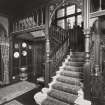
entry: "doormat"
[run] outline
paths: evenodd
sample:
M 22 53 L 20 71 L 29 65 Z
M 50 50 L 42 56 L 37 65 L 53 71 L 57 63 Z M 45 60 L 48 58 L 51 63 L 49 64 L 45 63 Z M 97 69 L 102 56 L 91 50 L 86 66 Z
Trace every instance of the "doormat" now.
M 3 105 L 23 105 L 23 104 L 16 100 L 14 100 L 10 102 Z
M 12 85 L 8 86 L 5 87 L 0 89 L 0 104 L 4 103 L 5 102 L 9 101 L 19 96 L 23 95 L 23 94 L 32 90 L 36 88 L 38 88 L 38 86 L 33 83 L 31 83 L 27 81 L 21 81 Z

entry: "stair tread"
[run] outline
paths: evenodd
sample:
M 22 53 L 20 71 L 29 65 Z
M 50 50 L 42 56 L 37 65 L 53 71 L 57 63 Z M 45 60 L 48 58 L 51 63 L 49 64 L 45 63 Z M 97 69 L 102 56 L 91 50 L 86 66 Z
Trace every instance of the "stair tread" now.
M 65 76 L 72 77 L 79 78 L 84 74 L 81 72 L 75 71 L 77 72 L 73 71 L 69 71 L 65 70 L 63 71 L 62 71 L 58 74 Z
M 56 78 L 56 80 L 62 82 L 70 84 L 73 84 L 81 86 L 82 82 L 80 81 L 83 79 L 74 78 L 72 77 L 60 76 Z
M 74 94 L 78 95 L 78 92 L 82 87 L 76 85 L 72 85 L 65 83 L 59 82 L 57 82 L 53 84 L 52 87 L 53 88 L 57 90 L 60 90 L 65 92 Z
M 71 105 L 66 103 L 62 101 L 61 101 L 49 96 L 47 96 L 47 98 L 43 101 L 41 105 Z
M 76 58 L 72 58 L 68 60 L 69 64 L 70 62 L 73 63 L 84 63 L 84 61 L 80 60 L 82 61 L 72 61 L 72 59 L 76 59 Z M 77 59 L 77 60 L 78 60 L 79 59 Z
M 64 70 L 70 71 L 81 72 L 83 69 L 83 67 L 77 67 L 73 66 L 67 65 L 64 67 Z
M 69 74 L 70 73 L 80 75 L 78 74 L 82 74 L 82 72 L 78 71 L 74 71 L 64 70 L 60 72 L 63 73 L 68 73 Z
M 71 68 L 82 69 L 83 67 L 72 66 L 70 65 L 66 65 L 67 68 Z
M 78 67 L 83 67 L 84 62 L 75 62 L 69 61 L 65 63 L 66 65 Z
M 85 54 L 85 52 L 79 51 L 75 51 L 77 52 L 72 52 L 73 54 L 80 53 Z
M 54 89 L 51 89 L 50 93 L 49 91 L 48 94 L 49 96 L 57 99 L 70 104 L 75 102 L 75 101 L 78 97 L 78 95 L 71 94 L 66 92 Z
M 84 58 L 80 57 L 73 57 L 75 58 L 72 57 L 67 60 L 71 61 L 80 62 L 84 62 L 86 60 Z
M 85 53 L 83 52 L 71 52 L 71 55 L 77 56 L 75 55 L 81 56 L 85 56 Z

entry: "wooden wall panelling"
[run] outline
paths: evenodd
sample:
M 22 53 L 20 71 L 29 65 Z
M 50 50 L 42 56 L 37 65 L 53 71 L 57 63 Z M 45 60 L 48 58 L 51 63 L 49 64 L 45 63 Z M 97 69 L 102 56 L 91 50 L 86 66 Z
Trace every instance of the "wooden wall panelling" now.
M 35 74 L 35 79 L 36 79 L 40 77 L 44 77 L 44 70 L 45 70 L 44 66 L 45 60 L 44 59 L 45 53 L 45 49 L 44 45 L 45 47 L 45 42 L 41 41 L 37 42 L 39 41 L 37 41 L 33 43 L 33 64 L 34 62 L 33 69 L 35 71 L 33 71 Z
M 12 64 L 13 68 L 12 75 L 12 79 L 16 79 L 19 78 L 19 74 L 20 60 L 20 56 L 21 58 L 20 51 L 20 44 L 18 40 L 16 39 L 14 39 L 13 42 L 13 57 L 12 55 L 13 59 L 13 66 Z M 19 57 L 15 58 L 14 56 L 18 56 L 14 54 L 19 54 Z
M 13 38 L 14 37 L 10 36 L 10 47 L 9 51 L 10 53 L 9 52 L 10 59 L 9 57 L 10 61 L 9 64 L 10 74 L 9 72 L 10 79 L 10 83 L 12 81 L 12 77 L 13 67 Z
M 32 48 L 32 44 L 30 42 L 28 45 L 27 54 L 28 52 L 27 60 L 28 68 L 28 72 L 29 76 L 35 75 L 32 73 L 34 73 L 33 70 L 33 61 Z

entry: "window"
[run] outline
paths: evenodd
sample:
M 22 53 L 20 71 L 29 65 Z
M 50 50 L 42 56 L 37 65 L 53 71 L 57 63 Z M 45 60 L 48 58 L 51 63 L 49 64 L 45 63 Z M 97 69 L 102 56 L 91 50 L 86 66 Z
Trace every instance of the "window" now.
M 71 28 L 72 29 L 75 24 L 75 16 L 67 18 L 67 23 L 69 23 L 69 28 Z
M 77 7 L 77 6 L 73 4 L 74 5 L 68 5 L 64 6 L 60 9 L 58 9 L 56 17 L 56 21 L 58 22 L 56 22 L 58 26 L 62 27 L 63 29 L 74 28 L 72 27 L 76 24 L 80 26 L 81 26 L 82 19 L 81 10 L 81 9 Z
M 57 18 L 62 17 L 65 15 L 64 9 L 59 9 L 61 10 L 58 10 L 57 14 Z
M 79 8 L 77 8 L 77 12 L 81 12 L 81 9 Z
M 77 25 L 81 26 L 82 20 L 82 15 L 78 15 L 77 18 Z
M 64 30 L 65 28 L 65 22 L 63 18 L 62 20 L 58 20 L 57 23 L 57 25 L 63 28 Z
M 75 5 L 71 5 L 73 6 L 68 6 L 66 12 L 67 15 L 75 14 Z

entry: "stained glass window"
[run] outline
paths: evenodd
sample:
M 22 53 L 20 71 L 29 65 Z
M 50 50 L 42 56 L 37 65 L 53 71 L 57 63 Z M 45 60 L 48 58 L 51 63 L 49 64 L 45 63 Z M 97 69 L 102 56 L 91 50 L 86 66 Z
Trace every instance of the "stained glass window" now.
M 81 14 L 82 10 L 75 5 L 74 4 L 72 5 L 67 5 L 63 7 L 57 11 L 57 18 L 56 16 L 57 21 L 57 25 L 63 28 L 64 29 L 73 28 L 74 25 L 77 24 L 75 25 L 80 25 L 81 26 L 82 19 L 82 15 Z
M 67 18 L 67 22 L 69 23 L 69 28 L 71 28 L 72 29 L 75 23 L 75 16 Z
M 66 12 L 67 15 L 70 15 L 75 13 L 75 5 L 71 5 L 73 6 L 68 6 Z
M 64 30 L 65 26 L 65 22 L 63 18 L 62 20 L 58 20 L 57 23 L 57 25 L 63 28 Z
M 77 12 L 81 12 L 81 9 L 79 8 L 77 8 Z
M 77 25 L 81 26 L 82 21 L 83 19 L 82 20 L 82 15 L 78 15 L 77 18 Z
M 66 14 L 65 13 L 64 8 L 57 11 L 57 18 L 62 17 Z

